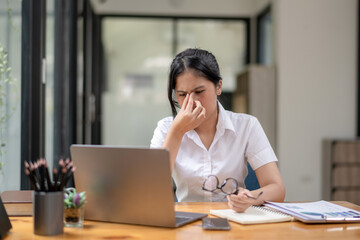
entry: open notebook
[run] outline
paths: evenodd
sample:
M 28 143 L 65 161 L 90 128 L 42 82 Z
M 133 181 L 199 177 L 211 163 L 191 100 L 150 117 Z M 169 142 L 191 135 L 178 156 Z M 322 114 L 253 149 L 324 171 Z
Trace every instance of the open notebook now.
M 276 211 L 270 209 L 265 207 L 251 206 L 246 211 L 242 213 L 238 213 L 232 210 L 232 209 L 210 210 L 210 214 L 220 217 L 225 218 L 232 221 L 243 224 L 252 224 L 269 223 L 282 222 L 291 221 L 294 219 L 292 216 Z

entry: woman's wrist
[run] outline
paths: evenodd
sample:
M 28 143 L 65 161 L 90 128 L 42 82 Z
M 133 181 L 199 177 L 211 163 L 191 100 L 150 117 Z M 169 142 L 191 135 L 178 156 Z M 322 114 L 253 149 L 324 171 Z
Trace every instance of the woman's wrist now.
M 180 140 L 182 139 L 186 132 L 181 128 L 179 124 L 172 124 L 172 125 L 169 130 L 168 135 L 169 137 L 174 138 Z

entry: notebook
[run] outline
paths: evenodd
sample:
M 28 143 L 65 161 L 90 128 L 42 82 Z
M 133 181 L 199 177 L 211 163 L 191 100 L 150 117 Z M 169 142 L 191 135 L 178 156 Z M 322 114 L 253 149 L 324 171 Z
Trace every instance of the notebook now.
M 74 173 L 75 186 L 78 191 L 86 191 L 87 201 L 85 205 L 85 219 L 92 220 L 145 225 L 167 227 L 178 227 L 202 218 L 208 214 L 185 212 L 174 212 L 174 196 L 170 169 L 169 152 L 164 149 L 134 148 L 124 147 L 93 145 L 72 145 L 70 149 L 72 160 L 77 169 Z
M 276 211 L 270 209 L 265 207 L 255 206 L 251 206 L 244 212 L 238 213 L 231 209 L 210 210 L 210 214 L 220 217 L 225 218 L 232 221 L 243 224 L 253 224 L 270 223 L 281 222 L 292 221 L 293 217 L 289 215 Z
M 360 222 L 360 212 L 355 210 L 322 200 L 320 201 L 311 202 L 291 203 L 265 202 L 265 205 L 269 207 L 290 215 L 294 216 L 298 220 L 307 223 L 321 223 L 352 222 Z

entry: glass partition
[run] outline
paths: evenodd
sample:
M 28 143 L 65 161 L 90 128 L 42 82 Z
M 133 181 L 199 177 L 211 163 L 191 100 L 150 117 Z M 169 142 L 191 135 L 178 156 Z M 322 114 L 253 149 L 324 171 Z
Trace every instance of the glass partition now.
M 172 115 L 167 98 L 167 83 L 170 64 L 175 54 L 187 48 L 199 47 L 211 51 L 217 58 L 220 66 L 223 79 L 224 96 L 231 100 L 231 93 L 235 88 L 237 74 L 241 71 L 246 63 L 247 51 L 247 23 L 242 20 L 217 19 L 211 20 L 203 19 L 128 17 L 105 17 L 103 21 L 103 33 L 102 37 L 105 55 L 105 75 L 102 98 L 102 144 L 113 145 L 149 146 L 157 122 L 164 117 Z
M 21 70 L 21 1 L 12 1 L 0 0 L 0 88 L 0 193 L 5 190 L 15 189 L 19 189 L 20 183 L 20 140 L 21 134 L 20 130 L 21 118 L 20 112 Z
M 236 75 L 243 69 L 246 62 L 246 25 L 243 21 L 235 20 L 187 20 L 178 20 L 178 44 L 177 48 L 178 52 L 182 51 L 188 48 L 198 47 L 209 51 L 213 53 L 217 59 L 223 80 L 223 91 L 231 92 L 235 90 L 236 86 Z
M 164 19 L 108 18 L 103 20 L 103 36 L 105 67 L 106 77 L 103 88 L 102 105 L 102 144 L 121 145 L 149 146 L 152 135 L 158 120 L 171 114 L 167 98 L 167 79 L 168 69 L 172 59 L 172 21 Z

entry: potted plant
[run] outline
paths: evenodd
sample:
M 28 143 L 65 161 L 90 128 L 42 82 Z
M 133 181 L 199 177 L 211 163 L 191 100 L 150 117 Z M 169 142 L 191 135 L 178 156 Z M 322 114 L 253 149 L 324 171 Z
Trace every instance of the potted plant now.
M 66 227 L 82 227 L 83 225 L 84 213 L 84 206 L 86 202 L 86 197 L 85 192 L 77 193 L 75 188 L 68 188 L 64 190 L 64 208 L 65 206 L 64 215 L 64 223 Z

